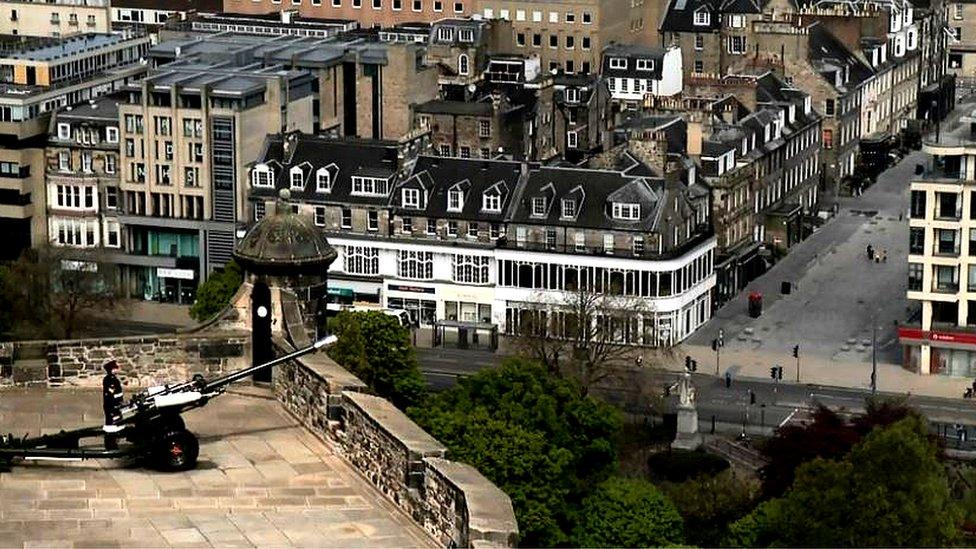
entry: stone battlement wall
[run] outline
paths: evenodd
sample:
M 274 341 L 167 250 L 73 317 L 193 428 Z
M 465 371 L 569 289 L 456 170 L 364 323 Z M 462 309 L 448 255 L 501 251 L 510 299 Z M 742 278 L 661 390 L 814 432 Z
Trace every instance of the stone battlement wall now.
M 513 547 L 517 544 L 518 528 L 510 498 L 471 466 L 445 459 L 446 448 L 385 399 L 367 393 L 363 383 L 320 353 L 293 360 L 275 369 L 273 384 L 276 396 L 286 409 L 314 433 L 335 447 L 360 473 L 445 547 Z
M 320 352 L 298 358 L 275 368 L 272 383 L 276 399 L 307 428 L 331 446 L 373 485 L 445 547 L 515 547 L 518 537 L 518 528 L 510 498 L 473 467 L 446 459 L 446 448 L 385 399 L 369 394 L 368 386 Z M 250 335 L 246 333 L 197 333 L 65 341 L 20 342 L 0 344 L 0 384 L 47 384 L 51 386 L 100 386 L 103 362 L 114 359 L 122 364 L 123 382 L 130 389 L 189 379 L 196 372 L 212 377 L 250 365 Z M 290 351 L 292 346 L 282 339 L 275 340 L 279 353 Z
M 51 386 L 67 385 L 86 387 L 99 387 L 103 374 L 102 365 L 109 360 L 116 360 L 122 367 L 120 377 L 126 387 L 135 388 L 188 379 L 196 373 L 212 376 L 246 367 L 250 360 L 250 335 L 246 333 L 228 333 L 224 334 L 179 334 L 93 339 L 3 343 L 0 352 L 0 382 L 22 384 L 45 383 Z

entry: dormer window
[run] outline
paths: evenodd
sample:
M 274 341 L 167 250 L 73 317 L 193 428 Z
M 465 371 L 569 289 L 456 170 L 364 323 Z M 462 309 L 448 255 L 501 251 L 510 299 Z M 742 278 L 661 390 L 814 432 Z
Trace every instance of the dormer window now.
M 533 216 L 546 216 L 546 197 L 533 197 L 531 204 L 532 205 L 531 214 Z
M 419 189 L 408 189 L 402 189 L 402 204 L 404 208 L 420 209 L 420 193 Z
M 316 188 L 317 192 L 326 193 L 331 193 L 331 173 L 325 168 L 320 168 L 316 174 Z
M 706 26 L 710 25 L 710 12 L 706 8 L 702 7 L 696 11 L 695 10 L 693 23 L 697 26 Z
M 496 193 L 487 193 L 483 195 L 483 204 L 482 208 L 484 212 L 501 213 L 501 196 Z
M 272 172 L 267 166 L 259 165 L 252 170 L 252 187 L 274 187 L 274 180 Z
M 474 34 L 473 30 L 469 29 L 460 29 L 458 33 L 460 41 L 470 43 L 474 41 Z
M 627 65 L 627 60 L 624 58 L 611 57 L 609 61 L 609 65 L 611 69 L 626 69 Z
M 449 42 L 453 40 L 453 29 L 450 27 L 439 27 L 438 30 L 438 41 L 444 41 Z
M 579 102 L 579 90 L 576 88 L 567 88 L 564 93 L 565 93 L 565 98 L 566 102 L 573 103 Z
M 304 174 L 301 168 L 297 167 L 293 167 L 290 172 L 290 187 L 293 189 L 302 189 L 304 186 Z
M 561 218 L 574 218 L 576 214 L 576 201 L 572 199 L 563 199 L 561 202 Z
M 624 203 L 614 202 L 612 209 L 612 215 L 614 219 L 623 220 L 640 220 L 640 205 L 635 203 Z
M 57 133 L 58 139 L 65 140 L 70 139 L 70 125 L 66 123 L 59 123 L 57 126 Z
M 652 71 L 654 68 L 654 61 L 651 59 L 638 59 L 636 63 L 636 67 L 638 71 Z
M 388 192 L 388 180 L 379 178 L 356 176 L 352 178 L 352 194 L 356 195 L 387 196 Z
M 448 199 L 447 210 L 450 211 L 457 212 L 461 211 L 463 202 L 463 191 L 459 189 L 451 189 L 448 193 Z

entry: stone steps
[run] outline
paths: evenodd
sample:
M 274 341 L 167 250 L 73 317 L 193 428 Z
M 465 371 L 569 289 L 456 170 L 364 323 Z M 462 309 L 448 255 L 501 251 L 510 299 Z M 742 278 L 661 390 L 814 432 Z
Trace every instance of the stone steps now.
M 12 374 L 13 382 L 20 384 L 46 383 L 48 378 L 48 363 L 46 359 L 36 358 L 14 360 L 12 367 Z

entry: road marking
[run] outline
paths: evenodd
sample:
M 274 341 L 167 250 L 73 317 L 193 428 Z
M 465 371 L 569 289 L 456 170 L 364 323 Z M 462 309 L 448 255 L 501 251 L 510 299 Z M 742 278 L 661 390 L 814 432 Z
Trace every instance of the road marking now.
M 855 397 L 839 396 L 820 393 L 811 393 L 809 398 L 824 398 L 838 400 L 855 401 L 860 403 L 864 401 L 864 397 Z
M 794 408 L 790 413 L 778 426 L 778 428 L 781 428 L 792 419 L 794 415 L 798 412 L 799 408 Z

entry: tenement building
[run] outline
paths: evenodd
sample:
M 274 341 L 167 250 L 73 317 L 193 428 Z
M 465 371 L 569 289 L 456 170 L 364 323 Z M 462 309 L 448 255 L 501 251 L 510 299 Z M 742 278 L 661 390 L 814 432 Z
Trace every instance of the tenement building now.
M 976 335 L 972 329 L 976 324 L 976 134 L 967 122 L 951 130 L 923 140 L 923 149 L 930 157 L 921 174 L 911 183 L 909 260 L 907 298 L 919 305 L 918 322 L 899 327 L 900 342 L 904 345 L 904 366 L 920 373 L 972 377 L 976 374 Z
M 428 23 L 451 17 L 463 17 L 476 12 L 475 0 L 223 0 L 223 12 L 249 14 L 265 14 L 288 9 L 297 10 L 301 16 L 310 18 L 350 20 L 358 22 L 361 27 L 390 27 L 403 23 L 423 22 Z
M 109 95 L 90 102 L 68 107 L 53 115 L 46 156 L 47 208 L 48 233 L 52 245 L 69 249 L 98 249 L 104 252 L 106 260 L 122 247 L 121 227 L 118 218 L 121 208 L 119 189 L 119 146 L 120 140 L 118 108 L 119 96 Z
M 607 296 L 619 303 L 620 343 L 669 346 L 680 342 L 710 317 L 715 240 L 709 226 L 707 195 L 678 179 L 658 177 L 650 170 L 589 169 L 545 166 L 527 162 L 404 155 L 390 143 L 365 144 L 299 134 L 270 137 L 264 153 L 250 171 L 251 201 L 258 216 L 272 206 L 277 190 L 289 188 L 294 208 L 311 214 L 340 254 L 330 273 L 331 292 L 408 311 L 422 325 L 448 321 L 498 325 L 505 333 L 517 333 L 523 320 L 560 312 L 578 291 Z
M 109 34 L 83 34 L 67 38 L 13 37 L 0 38 L 0 42 L 7 41 L 6 50 L 0 56 L 0 192 L 0 232 L 5 236 L 5 245 L 0 248 L 0 258 L 13 259 L 28 247 L 41 245 L 49 240 L 48 225 L 46 218 L 45 149 L 52 113 L 65 106 L 85 102 L 117 89 L 142 76 L 147 69 L 139 62 L 149 47 L 149 37 L 129 32 L 117 32 Z
M 657 41 L 651 29 L 655 23 L 658 1 L 646 1 L 616 2 L 608 0 L 479 0 L 476 11 L 486 19 L 510 20 L 516 51 L 527 57 L 538 57 L 545 71 L 561 70 L 567 73 L 582 73 L 587 74 L 599 72 L 601 57 L 604 48 L 614 42 L 641 45 L 655 45 Z
M 111 31 L 110 0 L 3 0 L 0 4 L 0 34 L 10 35 L 61 37 L 89 33 L 107 33 Z

